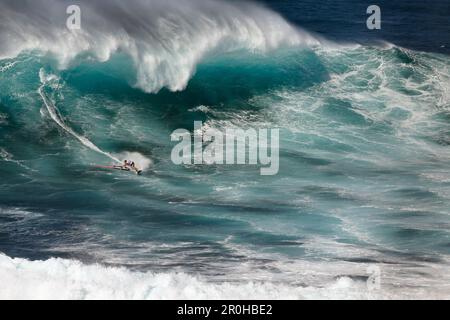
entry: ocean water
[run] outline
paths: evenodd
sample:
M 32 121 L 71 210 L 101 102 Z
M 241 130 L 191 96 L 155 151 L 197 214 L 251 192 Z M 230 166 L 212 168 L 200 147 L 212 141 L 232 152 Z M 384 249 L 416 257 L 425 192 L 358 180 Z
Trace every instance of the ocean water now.
M 67 2 L 55 0 L 23 1 L 0 0 L 0 282 L 0 298 L 139 299 L 277 298 L 302 299 L 329 299 L 450 298 L 450 32 L 448 1 L 378 1 L 382 11 L 382 31 L 369 31 L 365 26 L 367 1 L 270 1 L 251 3 L 236 1 L 166 0 L 100 1 L 82 1 L 82 30 L 72 33 L 65 29 Z M 207 127 L 280 128 L 280 170 L 276 176 L 261 176 L 256 166 L 175 166 L 171 161 L 171 133 L 180 127 L 192 130 L 194 121 L 203 121 Z M 95 168 L 129 158 L 145 169 L 142 177 Z M 380 275 L 380 287 L 367 285 L 375 273 Z

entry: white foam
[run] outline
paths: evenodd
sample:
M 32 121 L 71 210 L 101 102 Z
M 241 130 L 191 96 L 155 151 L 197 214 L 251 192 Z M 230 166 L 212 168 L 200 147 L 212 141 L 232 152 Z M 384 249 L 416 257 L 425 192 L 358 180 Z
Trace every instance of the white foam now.
M 297 286 L 279 283 L 263 282 L 244 282 L 240 283 L 222 282 L 210 282 L 200 277 L 179 273 L 169 273 L 133 272 L 123 268 L 115 268 L 98 265 L 85 265 L 77 261 L 58 259 L 52 259 L 45 261 L 30 261 L 22 259 L 16 259 L 0 254 L 0 299 L 311 299 L 365 299 L 375 297 L 372 293 L 368 292 L 365 283 L 357 282 L 345 277 L 339 278 L 328 286 L 319 288 Z
M 29 211 L 25 209 L 19 207 L 15 208 L 7 207 L 0 207 L 0 215 L 5 216 L 19 217 L 25 220 L 36 219 L 42 217 L 43 215 L 39 213 Z
M 17 258 L 12 258 L 0 253 L 0 299 L 146 299 L 150 300 L 165 299 L 289 299 L 450 299 L 450 288 L 447 281 L 447 270 L 445 265 L 434 269 L 436 278 L 421 281 L 419 269 L 409 268 L 409 272 L 399 269 L 395 271 L 400 277 L 391 278 L 390 272 L 398 267 L 390 264 L 382 266 L 381 288 L 371 290 L 363 280 L 353 280 L 347 276 L 339 276 L 335 278 L 328 276 L 330 270 L 329 263 L 311 263 L 300 266 L 296 263 L 292 266 L 299 278 L 292 282 L 283 281 L 275 277 L 263 277 L 264 280 L 253 281 L 248 277 L 237 277 L 238 281 L 229 281 L 222 279 L 208 278 L 177 272 L 158 273 L 152 272 L 139 272 L 117 267 L 108 267 L 98 264 L 86 265 L 78 261 L 55 258 L 44 261 L 33 261 Z M 338 268 L 342 274 L 351 273 L 352 264 L 348 262 L 343 270 L 344 264 Z M 284 273 L 289 273 L 288 269 L 280 262 L 279 266 Z M 320 280 L 322 274 L 331 279 L 326 282 Z M 304 279 L 309 285 L 300 285 Z M 315 271 L 308 276 L 312 267 Z

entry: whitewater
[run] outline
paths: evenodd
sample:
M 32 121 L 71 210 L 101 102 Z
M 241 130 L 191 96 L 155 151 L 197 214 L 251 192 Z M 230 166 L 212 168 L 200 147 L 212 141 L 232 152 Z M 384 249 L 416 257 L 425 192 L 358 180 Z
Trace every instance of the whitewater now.
M 2 0 L 0 15 L 0 263 L 0 299 L 411 299 L 449 298 L 450 220 L 450 162 L 450 57 L 445 54 L 420 51 L 385 42 L 370 45 L 326 40 L 287 21 L 282 15 L 257 3 L 207 0 L 95 1 L 83 2 L 83 29 L 71 32 L 65 28 L 65 1 L 43 0 L 38 2 Z M 242 166 L 176 166 L 169 160 L 173 145 L 169 134 L 180 127 L 191 131 L 194 121 L 201 121 L 210 128 L 280 128 L 280 173 L 273 177 L 261 177 L 254 168 Z M 107 172 L 95 168 L 95 164 L 112 164 L 133 158 L 141 168 L 147 169 L 141 177 L 120 172 Z M 374 289 L 368 285 L 374 266 L 380 271 L 381 286 Z

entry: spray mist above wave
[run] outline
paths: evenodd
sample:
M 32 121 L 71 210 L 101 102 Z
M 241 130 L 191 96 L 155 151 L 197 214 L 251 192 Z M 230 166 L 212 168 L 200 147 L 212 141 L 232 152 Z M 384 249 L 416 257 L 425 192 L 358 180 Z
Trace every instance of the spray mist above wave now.
M 23 51 L 36 50 L 53 55 L 57 58 L 61 68 L 66 68 L 78 57 L 83 56 L 103 62 L 109 60 L 114 53 L 121 52 L 132 58 L 136 69 L 136 86 L 147 92 L 156 92 L 165 87 L 173 91 L 183 90 L 195 71 L 196 66 L 207 54 L 222 53 L 239 50 L 258 51 L 264 52 L 281 46 L 318 45 L 319 40 L 299 29 L 292 26 L 279 15 L 260 5 L 240 1 L 228 2 L 221 0 L 100 0 L 80 1 L 82 30 L 69 31 L 66 27 L 66 1 L 54 0 L 29 1 L 25 0 L 4 0 L 1 5 L 0 16 L 0 59 L 14 57 Z

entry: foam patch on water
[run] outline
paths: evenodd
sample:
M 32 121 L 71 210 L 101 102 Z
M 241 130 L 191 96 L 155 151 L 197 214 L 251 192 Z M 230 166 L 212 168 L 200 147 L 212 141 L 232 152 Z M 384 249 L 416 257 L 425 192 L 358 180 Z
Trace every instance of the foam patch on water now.
M 29 211 L 22 208 L 15 208 L 5 207 L 7 208 L 0 207 L 0 215 L 5 216 L 7 216 L 18 217 L 26 220 L 39 218 L 43 216 L 42 214 L 34 212 Z

